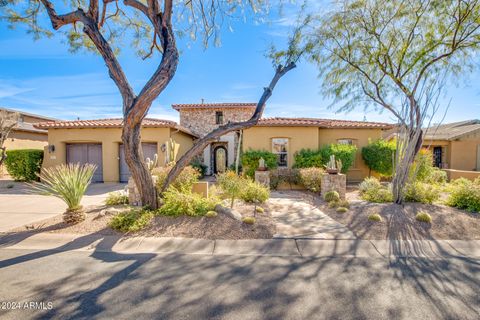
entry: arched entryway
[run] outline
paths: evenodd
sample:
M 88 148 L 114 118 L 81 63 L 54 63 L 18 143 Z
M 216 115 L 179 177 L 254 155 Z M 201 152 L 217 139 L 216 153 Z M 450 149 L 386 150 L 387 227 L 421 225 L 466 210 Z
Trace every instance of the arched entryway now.
M 214 174 L 219 173 L 225 172 L 227 169 L 227 149 L 223 146 L 217 146 L 214 150 L 213 155 L 214 155 L 213 159 L 214 167 Z

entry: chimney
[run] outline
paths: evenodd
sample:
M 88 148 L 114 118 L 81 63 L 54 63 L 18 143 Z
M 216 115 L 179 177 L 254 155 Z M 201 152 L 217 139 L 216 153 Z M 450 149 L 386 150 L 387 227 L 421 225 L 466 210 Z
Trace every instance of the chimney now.
M 201 99 L 201 104 L 204 104 L 204 100 L 206 99 L 202 98 Z

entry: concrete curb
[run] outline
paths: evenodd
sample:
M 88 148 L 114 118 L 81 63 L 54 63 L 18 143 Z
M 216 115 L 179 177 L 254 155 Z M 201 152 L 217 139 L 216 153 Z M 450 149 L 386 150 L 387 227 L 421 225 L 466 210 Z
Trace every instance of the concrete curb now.
M 168 254 L 174 253 L 183 254 L 216 255 L 271 256 L 314 257 L 376 257 L 380 258 L 399 257 L 419 257 L 440 258 L 457 257 L 480 258 L 480 240 L 465 241 L 457 240 L 411 240 L 407 241 L 399 240 L 339 240 L 317 239 L 262 239 L 240 240 L 215 240 L 180 238 L 126 237 L 114 236 L 61 234 L 45 233 L 32 234 L 0 233 L 0 249 L 52 250 L 57 251 L 90 251 L 138 254 L 145 253 Z

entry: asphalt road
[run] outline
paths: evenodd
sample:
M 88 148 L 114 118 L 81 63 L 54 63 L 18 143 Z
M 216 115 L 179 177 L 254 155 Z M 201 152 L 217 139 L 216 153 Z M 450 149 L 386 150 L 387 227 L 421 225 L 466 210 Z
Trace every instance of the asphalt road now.
M 101 319 L 314 319 L 480 319 L 480 260 L 455 258 L 443 259 L 411 258 L 311 258 L 293 257 L 239 256 L 127 254 L 75 251 L 59 252 L 0 249 L 0 301 L 0 319 L 68 319 L 72 318 Z M 16 302 L 24 308 L 26 302 L 38 302 L 23 310 L 2 310 L 6 302 Z M 33 310 L 43 307 L 47 310 Z

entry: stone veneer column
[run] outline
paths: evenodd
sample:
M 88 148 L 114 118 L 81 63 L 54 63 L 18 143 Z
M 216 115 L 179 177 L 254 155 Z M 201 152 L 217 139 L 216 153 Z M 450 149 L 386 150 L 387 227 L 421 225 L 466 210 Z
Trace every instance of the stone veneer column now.
M 269 188 L 270 186 L 270 172 L 268 171 L 255 171 L 255 182 L 257 182 Z
M 136 186 L 132 177 L 130 177 L 128 181 L 127 188 L 127 189 L 129 204 L 133 206 L 142 206 L 142 204 L 139 193 L 138 189 Z M 158 179 L 157 176 L 152 176 L 153 181 L 155 186 Z
M 327 173 L 322 175 L 321 184 L 321 194 L 324 195 L 325 193 L 333 190 L 338 192 L 340 196 L 340 197 L 343 201 L 345 199 L 346 191 L 346 175 L 344 174 L 329 174 Z

